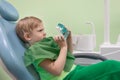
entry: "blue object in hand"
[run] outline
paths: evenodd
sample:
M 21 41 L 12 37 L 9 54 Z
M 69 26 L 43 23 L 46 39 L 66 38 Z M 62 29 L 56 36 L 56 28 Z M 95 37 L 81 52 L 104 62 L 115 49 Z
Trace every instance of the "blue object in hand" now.
M 69 31 L 67 29 L 63 24 L 59 23 L 58 23 L 57 27 L 56 27 L 64 37 L 66 40 L 68 36 L 69 35 Z

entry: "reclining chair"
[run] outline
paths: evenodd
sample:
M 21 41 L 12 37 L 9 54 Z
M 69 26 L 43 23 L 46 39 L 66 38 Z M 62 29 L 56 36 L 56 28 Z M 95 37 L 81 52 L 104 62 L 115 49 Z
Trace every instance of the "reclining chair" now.
M 33 72 L 35 71 L 31 69 L 31 70 L 26 68 L 24 64 L 23 57 L 25 49 L 25 48 L 22 43 L 17 36 L 15 32 L 15 30 L 16 22 L 14 21 L 17 21 L 19 17 L 19 15 L 17 11 L 11 4 L 4 0 L 0 0 L 0 17 L 1 15 L 0 20 L 0 57 L 5 65 L 9 72 L 14 75 L 17 80 L 38 80 L 36 79 L 40 80 L 41 79 L 36 78 L 37 74 Z M 77 58 L 85 58 L 98 59 L 102 61 L 106 60 L 106 58 L 98 54 L 90 53 L 92 54 L 87 53 L 83 53 L 83 54 L 76 53 L 75 56 Z M 32 71 L 33 74 L 32 74 L 28 71 Z

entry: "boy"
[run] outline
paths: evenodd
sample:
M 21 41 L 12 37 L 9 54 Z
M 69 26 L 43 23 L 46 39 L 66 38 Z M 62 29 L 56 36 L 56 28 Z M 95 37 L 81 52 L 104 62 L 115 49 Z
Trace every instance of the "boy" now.
M 86 66 L 74 65 L 74 59 L 75 59 L 73 55 L 71 54 L 72 52 L 72 45 L 71 32 L 66 41 L 62 35 L 55 36 L 54 38 L 52 37 L 47 37 L 46 39 L 46 34 L 44 30 L 45 30 L 43 24 L 41 20 L 35 17 L 31 16 L 30 17 L 26 17 L 20 20 L 17 24 L 16 28 L 16 32 L 19 38 L 24 42 L 28 44 L 29 44 L 29 48 L 26 50 L 24 58 L 25 58 L 25 62 L 26 66 L 34 65 L 34 66 L 36 70 L 39 74 L 41 78 L 41 80 L 120 80 L 120 76 L 119 78 L 120 72 L 120 62 L 111 60 L 106 61 L 96 64 L 85 67 Z

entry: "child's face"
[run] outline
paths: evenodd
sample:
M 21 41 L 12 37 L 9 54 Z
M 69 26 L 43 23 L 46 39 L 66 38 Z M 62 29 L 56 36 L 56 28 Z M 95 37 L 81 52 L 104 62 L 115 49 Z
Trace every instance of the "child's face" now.
M 30 34 L 31 38 L 31 43 L 32 41 L 31 45 L 32 44 L 41 40 L 46 37 L 46 33 L 44 31 L 44 27 L 42 23 L 38 26 L 38 27 L 33 29 L 31 36 Z

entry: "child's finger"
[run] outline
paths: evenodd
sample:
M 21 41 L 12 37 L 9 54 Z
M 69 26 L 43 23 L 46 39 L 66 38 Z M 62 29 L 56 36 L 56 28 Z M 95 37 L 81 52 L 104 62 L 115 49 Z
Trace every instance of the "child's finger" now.
M 60 41 L 63 41 L 64 39 L 63 35 L 59 35 L 58 38 Z

